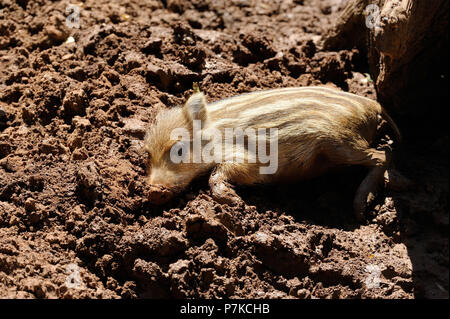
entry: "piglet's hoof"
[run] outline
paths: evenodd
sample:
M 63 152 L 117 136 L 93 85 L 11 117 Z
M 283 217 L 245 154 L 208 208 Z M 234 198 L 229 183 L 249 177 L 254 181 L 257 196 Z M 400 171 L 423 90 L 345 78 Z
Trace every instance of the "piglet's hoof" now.
M 355 196 L 353 204 L 354 212 L 356 218 L 359 222 L 363 222 L 365 219 L 365 213 L 368 207 L 371 205 L 375 198 L 375 194 L 373 192 L 369 192 L 369 193 L 363 195 L 359 194 L 359 196 Z
M 243 201 L 232 189 L 226 188 L 219 193 L 213 192 L 212 195 L 213 199 L 220 204 L 225 204 L 231 207 L 240 207 L 245 205 Z
M 404 176 L 398 171 L 394 169 L 390 169 L 385 172 L 384 177 L 384 182 L 388 190 L 397 191 L 404 191 L 415 188 L 415 183 L 411 180 Z
M 150 185 L 148 192 L 148 199 L 151 204 L 160 205 L 167 203 L 173 196 L 174 194 L 172 191 L 163 186 L 157 185 Z
M 240 207 L 244 205 L 244 202 L 239 197 L 235 197 L 229 196 L 231 197 L 226 196 L 222 196 L 212 195 L 213 199 L 220 204 L 225 204 L 231 207 Z

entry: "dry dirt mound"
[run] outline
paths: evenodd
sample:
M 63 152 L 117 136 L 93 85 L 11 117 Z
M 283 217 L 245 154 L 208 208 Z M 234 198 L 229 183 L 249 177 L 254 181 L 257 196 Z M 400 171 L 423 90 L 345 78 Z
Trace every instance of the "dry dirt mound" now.
M 325 28 L 333 21 L 345 2 L 334 0 L 276 1 L 151 1 L 127 0 L 115 5 L 105 0 L 87 0 L 80 3 L 80 28 L 67 28 L 66 21 L 68 1 L 49 1 L 5 0 L 0 2 L 0 297 L 76 298 L 203 297 L 280 298 L 387 298 L 448 297 L 448 138 L 422 139 L 419 131 L 412 131 L 396 157 L 397 168 L 416 184 L 407 191 L 387 190 L 372 209 L 365 225 L 358 224 L 352 213 L 351 204 L 354 192 L 365 173 L 364 169 L 351 168 L 291 187 L 239 188 L 238 192 L 246 202 L 245 207 L 231 208 L 214 203 L 204 180 L 197 181 L 182 195 L 161 207 L 151 205 L 146 198 L 145 157 L 141 150 L 144 133 L 159 109 L 183 103 L 192 91 L 192 82 L 198 81 L 210 101 L 262 88 L 328 84 L 372 98 L 376 95 L 359 51 L 323 52 L 318 44 Z

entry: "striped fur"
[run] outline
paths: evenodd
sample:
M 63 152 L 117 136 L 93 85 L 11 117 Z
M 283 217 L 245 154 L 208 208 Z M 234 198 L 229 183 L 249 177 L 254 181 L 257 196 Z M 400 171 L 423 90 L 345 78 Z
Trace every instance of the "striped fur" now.
M 316 176 L 335 166 L 354 164 L 372 166 L 384 165 L 385 155 L 370 147 L 375 136 L 379 115 L 386 119 L 399 137 L 398 129 L 391 119 L 377 102 L 370 99 L 327 87 L 301 87 L 299 88 L 287 88 L 253 92 L 229 98 L 205 105 L 203 111 L 199 106 L 204 99 L 203 93 L 195 93 L 183 108 L 177 108 L 161 112 L 146 138 L 146 147 L 151 156 L 149 161 L 150 171 L 149 182 L 164 185 L 171 188 L 184 188 L 195 177 L 209 172 L 215 168 L 222 180 L 237 184 L 248 184 L 298 180 Z M 245 159 L 245 163 L 184 163 L 176 164 L 170 163 L 167 152 L 175 141 L 170 141 L 170 130 L 179 127 L 192 128 L 192 117 L 197 117 L 202 120 L 202 128 L 205 132 L 216 128 L 224 134 L 225 128 L 255 128 L 278 128 L 278 155 L 279 168 L 275 175 L 260 175 L 259 170 L 261 163 L 248 163 L 249 158 L 258 157 L 247 149 L 237 156 Z

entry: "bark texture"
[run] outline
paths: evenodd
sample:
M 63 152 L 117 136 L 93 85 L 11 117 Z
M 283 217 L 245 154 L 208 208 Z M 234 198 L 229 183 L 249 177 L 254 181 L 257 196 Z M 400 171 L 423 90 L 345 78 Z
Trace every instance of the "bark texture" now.
M 392 112 L 404 118 L 427 115 L 436 116 L 443 110 L 447 110 L 447 105 L 434 105 L 448 100 L 448 35 L 449 1 L 445 0 L 349 0 L 347 6 L 338 20 L 325 37 L 324 47 L 331 50 L 356 47 L 367 53 L 370 71 L 375 82 L 379 101 Z M 380 11 L 367 10 L 369 5 Z

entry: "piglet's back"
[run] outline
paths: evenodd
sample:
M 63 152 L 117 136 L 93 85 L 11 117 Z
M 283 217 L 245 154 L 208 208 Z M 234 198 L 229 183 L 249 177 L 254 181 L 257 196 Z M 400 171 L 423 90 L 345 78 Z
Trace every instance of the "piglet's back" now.
M 232 128 L 278 128 L 280 141 L 297 137 L 332 137 L 337 138 L 339 134 L 344 138 L 349 138 L 356 133 L 370 143 L 376 130 L 377 115 L 381 114 L 382 108 L 376 101 L 353 94 L 326 87 L 302 87 L 298 88 L 284 88 L 253 92 L 229 98 L 209 104 L 208 109 L 210 124 L 219 129 Z

